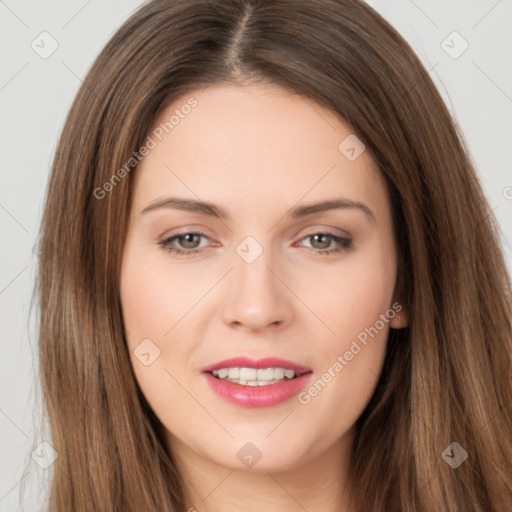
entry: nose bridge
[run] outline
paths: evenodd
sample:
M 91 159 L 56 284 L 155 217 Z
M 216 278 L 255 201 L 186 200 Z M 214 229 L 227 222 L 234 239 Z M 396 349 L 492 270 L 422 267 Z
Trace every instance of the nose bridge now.
M 292 312 L 292 306 L 284 285 L 276 276 L 274 267 L 280 267 L 275 261 L 270 244 L 271 237 L 266 237 L 261 242 L 253 236 L 247 236 L 237 245 L 233 271 L 231 277 L 232 283 L 225 306 L 224 315 L 226 322 L 240 324 L 252 329 L 259 329 L 271 324 L 285 323 L 290 319 Z
M 272 252 L 268 236 L 264 241 L 260 235 L 261 244 L 254 236 L 247 236 L 236 248 L 237 257 L 235 265 L 236 293 L 245 300 L 253 295 L 255 300 L 260 296 L 266 299 L 266 304 L 281 291 L 277 290 L 274 282 L 275 278 L 270 270 L 275 263 L 272 256 Z

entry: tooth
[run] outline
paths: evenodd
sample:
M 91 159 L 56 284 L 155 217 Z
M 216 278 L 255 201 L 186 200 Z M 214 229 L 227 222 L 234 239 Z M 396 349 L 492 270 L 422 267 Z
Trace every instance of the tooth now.
M 296 374 L 295 370 L 280 368 L 265 368 L 259 369 L 244 367 L 242 368 L 236 367 L 230 368 L 223 368 L 210 372 L 217 378 L 251 386 L 272 384 L 294 378 Z M 245 384 L 246 382 L 250 382 L 250 384 Z M 257 382 L 257 384 L 252 384 L 253 382 Z
M 275 368 L 274 371 L 274 379 L 278 379 L 276 380 L 283 379 L 284 377 L 286 372 L 285 371 L 283 368 Z
M 228 375 L 229 379 L 238 379 L 239 377 L 240 372 L 240 368 L 236 368 L 229 368 L 229 370 Z
M 258 369 L 257 372 L 257 378 L 259 381 L 266 380 L 270 380 L 274 379 L 274 369 L 272 368 L 269 368 L 265 369 Z
M 223 368 L 218 370 L 218 378 L 220 378 L 222 379 L 227 377 L 228 375 L 228 370 L 227 368 Z
M 248 380 L 252 381 L 257 379 L 257 370 L 253 368 L 240 368 L 240 372 L 239 377 L 242 380 Z
M 256 380 L 249 380 L 248 382 L 247 380 L 247 385 L 250 386 L 258 386 L 258 381 Z

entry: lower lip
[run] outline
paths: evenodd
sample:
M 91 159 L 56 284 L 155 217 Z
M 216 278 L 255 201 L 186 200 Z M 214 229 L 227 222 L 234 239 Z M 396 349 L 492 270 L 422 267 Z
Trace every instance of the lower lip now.
M 216 378 L 209 373 L 204 373 L 207 382 L 211 389 L 219 396 L 228 402 L 239 406 L 251 408 L 260 408 L 273 406 L 284 402 L 300 392 L 312 375 L 312 371 L 293 379 L 274 384 L 270 384 L 262 386 L 250 386 L 234 383 Z

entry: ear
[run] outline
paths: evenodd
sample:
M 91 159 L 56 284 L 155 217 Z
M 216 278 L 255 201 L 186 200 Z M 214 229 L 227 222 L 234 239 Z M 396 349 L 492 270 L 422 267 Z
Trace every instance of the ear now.
M 407 309 L 400 301 L 395 301 L 392 308 L 395 312 L 395 316 L 390 319 L 390 327 L 395 329 L 399 329 L 404 328 L 408 326 L 408 319 L 409 315 L 408 314 Z

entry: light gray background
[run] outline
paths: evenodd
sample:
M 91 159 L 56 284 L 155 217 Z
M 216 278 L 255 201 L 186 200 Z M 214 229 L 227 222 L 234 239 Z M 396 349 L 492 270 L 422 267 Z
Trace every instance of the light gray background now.
M 20 510 L 19 489 L 22 478 L 28 490 L 24 503 L 29 511 L 40 510 L 41 494 L 38 487 L 51 469 L 40 468 L 31 458 L 32 449 L 45 439 L 38 427 L 38 407 L 34 316 L 29 324 L 29 309 L 36 259 L 33 253 L 50 164 L 65 117 L 81 81 L 98 53 L 119 26 L 142 2 L 138 0 L 49 0 L 42 2 L 23 0 L 0 0 L 0 137 L 1 161 L 0 215 L 1 237 L 0 291 L 1 331 L 0 354 L 0 512 Z M 512 45 L 512 0 L 435 0 L 370 0 L 369 4 L 376 8 L 409 42 L 421 58 L 463 131 L 492 209 L 502 228 L 508 268 L 512 269 Z M 31 44 L 48 49 L 51 40 L 40 35 L 45 30 L 59 43 L 56 51 L 45 60 L 32 49 Z M 451 32 L 457 31 L 470 47 L 455 60 L 442 47 L 454 55 L 462 49 L 464 42 Z

